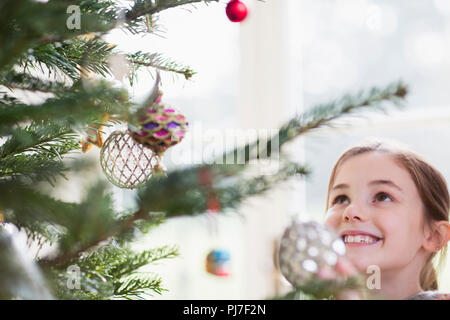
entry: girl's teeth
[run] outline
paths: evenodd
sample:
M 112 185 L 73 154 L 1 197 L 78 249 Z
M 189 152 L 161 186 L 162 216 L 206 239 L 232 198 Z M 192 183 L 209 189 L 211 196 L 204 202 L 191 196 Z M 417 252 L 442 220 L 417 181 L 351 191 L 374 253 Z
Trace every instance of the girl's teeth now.
M 347 243 L 373 243 L 377 241 L 377 239 L 367 235 L 358 235 L 354 236 L 350 235 L 346 235 L 344 238 L 344 242 Z

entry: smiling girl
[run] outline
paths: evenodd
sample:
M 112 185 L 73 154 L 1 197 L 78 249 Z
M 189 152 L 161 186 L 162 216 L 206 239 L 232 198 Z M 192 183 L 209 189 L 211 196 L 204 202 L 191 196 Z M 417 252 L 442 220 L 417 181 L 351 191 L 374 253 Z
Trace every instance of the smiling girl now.
M 438 292 L 437 274 L 432 262 L 437 253 L 441 253 L 439 264 L 443 263 L 450 234 L 449 212 L 450 202 L 448 189 L 444 177 L 430 164 L 420 156 L 405 148 L 390 142 L 376 141 L 350 148 L 340 156 L 332 171 L 328 188 L 325 224 L 338 231 L 346 245 L 348 261 L 361 273 L 366 274 L 368 266 L 377 266 L 380 271 L 380 289 L 371 290 L 374 297 L 385 299 L 442 299 L 448 296 Z

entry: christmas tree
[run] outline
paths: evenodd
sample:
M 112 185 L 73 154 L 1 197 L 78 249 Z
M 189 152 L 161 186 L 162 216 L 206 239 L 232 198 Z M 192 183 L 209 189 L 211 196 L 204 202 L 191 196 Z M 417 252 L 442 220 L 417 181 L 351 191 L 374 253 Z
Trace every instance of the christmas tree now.
M 135 105 L 126 90 L 117 87 L 106 78 L 112 73 L 109 57 L 121 54 L 131 67 L 128 77 L 131 84 L 135 83 L 138 68 L 148 68 L 155 74 L 159 72 L 181 74 L 187 80 L 196 75 L 194 71 L 158 54 L 157 49 L 151 53 L 141 52 L 121 53 L 103 37 L 112 30 L 121 29 L 132 34 L 155 32 L 158 27 L 157 14 L 164 10 L 199 2 L 217 4 L 218 0 L 137 0 L 121 2 L 110 0 L 21 1 L 3 0 L 0 5 L 0 132 L 0 298 L 63 299 L 140 299 L 146 294 L 162 294 L 161 277 L 139 273 L 140 267 L 178 255 L 176 247 L 166 246 L 138 252 L 131 251 L 129 243 L 172 217 L 201 215 L 210 210 L 237 209 L 242 199 L 265 192 L 275 185 L 290 179 L 299 179 L 309 173 L 308 166 L 291 161 L 286 153 L 280 152 L 278 173 L 273 175 L 247 174 L 248 163 L 264 154 L 270 157 L 276 145 L 281 151 L 286 143 L 310 131 L 332 125 L 335 120 L 366 110 L 386 110 L 388 101 L 399 107 L 407 92 L 405 85 L 400 82 L 346 96 L 330 103 L 317 106 L 293 118 L 280 128 L 275 136 L 267 141 L 258 140 L 233 150 L 227 150 L 212 164 L 193 165 L 186 168 L 177 168 L 164 172 L 159 162 L 152 167 L 152 178 L 139 182 L 137 205 L 139 209 L 133 212 L 115 212 L 107 183 L 100 181 L 84 191 L 85 197 L 82 202 L 64 202 L 52 196 L 51 191 L 60 188 L 59 178 L 90 169 L 91 163 L 70 157 L 88 150 L 92 144 L 102 145 L 101 127 L 124 122 L 134 133 L 131 140 L 142 148 L 148 148 L 157 156 L 164 151 L 155 147 L 156 143 L 136 136 L 140 133 L 147 135 L 154 131 L 140 132 L 139 116 L 150 107 L 160 103 L 157 86 L 143 105 Z M 28 261 L 10 228 L 15 228 L 25 233 L 29 244 L 41 246 L 48 244 L 56 245 L 57 250 L 50 255 Z M 39 103 L 27 101 L 20 92 L 39 95 Z M 79 282 L 68 282 L 68 269 L 78 276 Z M 244 155 L 243 164 L 235 164 L 239 155 Z M 156 121 L 153 115 L 145 121 Z M 171 128 L 167 127 L 163 133 L 167 135 Z M 156 140 L 160 147 L 163 140 Z

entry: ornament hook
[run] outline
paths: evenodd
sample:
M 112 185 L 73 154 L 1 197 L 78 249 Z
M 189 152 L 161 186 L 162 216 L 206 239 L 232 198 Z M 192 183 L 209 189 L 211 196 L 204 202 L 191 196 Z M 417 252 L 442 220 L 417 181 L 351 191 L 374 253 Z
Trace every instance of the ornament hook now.
M 156 80 L 154 86 L 148 99 L 147 100 L 146 105 L 150 106 L 151 105 L 156 101 L 158 97 L 161 92 L 159 88 L 161 81 L 161 79 L 159 70 L 156 70 Z

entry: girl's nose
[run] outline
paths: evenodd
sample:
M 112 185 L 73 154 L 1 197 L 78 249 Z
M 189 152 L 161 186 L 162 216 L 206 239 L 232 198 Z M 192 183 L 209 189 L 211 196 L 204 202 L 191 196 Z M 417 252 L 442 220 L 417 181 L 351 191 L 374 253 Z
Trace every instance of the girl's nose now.
M 353 204 L 352 204 L 345 208 L 343 215 L 343 221 L 347 222 L 351 222 L 358 221 L 362 222 L 366 220 L 366 218 L 362 213 L 361 208 Z

